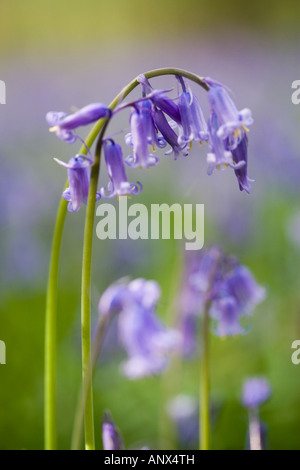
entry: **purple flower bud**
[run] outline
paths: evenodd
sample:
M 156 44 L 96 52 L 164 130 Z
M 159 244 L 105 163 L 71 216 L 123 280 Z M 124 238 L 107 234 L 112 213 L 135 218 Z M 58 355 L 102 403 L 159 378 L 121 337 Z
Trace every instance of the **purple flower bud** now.
M 271 394 L 271 389 L 269 383 L 266 378 L 262 378 L 256 377 L 258 378 L 251 378 L 245 381 L 243 386 L 242 397 L 242 401 L 244 406 L 248 408 L 255 408 L 259 406 L 263 403 L 268 400 Z
M 154 115 L 154 120 L 155 124 L 165 140 L 171 147 L 171 151 L 164 153 L 167 154 L 174 153 L 175 161 L 181 153 L 186 157 L 188 154 L 188 149 L 185 143 L 183 146 L 178 145 L 178 137 L 168 122 L 165 116 L 161 110 L 155 108 Z
M 102 432 L 103 450 L 124 450 L 123 440 L 120 433 L 108 412 L 105 412 L 102 424 Z
M 71 158 L 67 164 L 55 158 L 54 160 L 61 165 L 67 167 L 68 171 L 69 186 L 64 192 L 62 196 L 65 200 L 69 202 L 68 207 L 69 212 L 78 212 L 80 208 L 82 203 L 86 204 L 88 196 L 89 189 L 90 175 L 89 169 L 91 162 L 89 158 L 84 155 L 79 154 Z M 101 197 L 99 193 L 96 194 L 97 201 Z
M 241 140 L 243 134 L 242 129 L 247 130 L 247 127 L 253 123 L 251 112 L 248 108 L 238 111 L 234 103 L 230 97 L 225 87 L 219 83 L 208 77 L 202 80 L 209 85 L 208 96 L 211 106 L 212 112 L 216 114 L 218 121 L 220 125 L 218 129 L 217 134 L 220 139 L 224 140 L 229 138 L 231 143 L 231 150 L 237 147 Z
M 106 188 L 101 188 L 101 194 L 103 197 L 107 197 L 111 198 L 117 195 L 119 196 L 129 194 L 139 194 L 142 190 L 142 185 L 138 181 L 137 185 L 133 183 L 129 183 L 125 171 L 125 167 L 123 161 L 122 147 L 110 139 L 108 139 L 103 142 L 104 154 L 108 173 L 110 180 L 111 190 L 109 194 L 106 194 Z
M 131 133 L 131 137 L 133 148 L 133 155 L 126 158 L 126 162 L 129 166 L 134 167 L 149 168 L 147 167 L 155 166 L 158 162 L 158 157 L 148 153 L 149 124 L 149 120 L 148 109 L 141 106 L 137 104 L 131 113 L 130 119 Z
M 232 153 L 234 164 L 239 165 L 242 161 L 246 163 L 241 167 L 235 170 L 235 174 L 238 180 L 240 191 L 244 190 L 248 193 L 250 193 L 250 182 L 255 182 L 249 178 L 247 174 L 247 163 L 248 157 L 247 159 L 248 147 L 248 139 L 245 133 L 241 141 L 236 148 L 231 151 Z
M 96 121 L 102 118 L 108 118 L 112 116 L 112 111 L 108 107 L 101 103 L 93 103 L 82 108 L 76 112 L 69 115 L 61 112 L 51 112 L 47 113 L 46 118 L 47 122 L 52 126 L 50 129 L 51 132 L 56 132 L 56 134 L 59 138 L 68 142 L 69 143 L 73 143 L 76 139 L 76 135 L 73 135 L 71 131 L 77 128 L 77 127 L 87 125 Z
M 189 91 L 183 91 L 180 96 L 179 101 L 179 109 L 181 118 L 182 130 L 179 136 L 178 141 L 179 145 L 187 144 L 188 142 L 197 141 L 201 142 L 203 141 L 207 141 L 209 137 L 207 126 L 201 109 L 198 101 L 196 97 Z

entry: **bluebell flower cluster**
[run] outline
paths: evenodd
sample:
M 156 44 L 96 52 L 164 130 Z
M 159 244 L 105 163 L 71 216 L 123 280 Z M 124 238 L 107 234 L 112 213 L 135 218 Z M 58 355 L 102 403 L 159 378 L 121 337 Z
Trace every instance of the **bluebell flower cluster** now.
M 149 281 L 140 278 L 127 282 L 116 283 L 107 288 L 100 299 L 98 308 L 100 320 L 118 314 L 118 328 L 120 341 L 124 348 L 128 357 L 121 367 L 124 374 L 130 379 L 134 379 L 162 372 L 167 365 L 168 361 L 168 355 L 179 347 L 180 339 L 180 335 L 178 331 L 170 329 L 166 329 L 161 322 L 155 311 L 156 305 L 160 297 L 160 286 L 154 281 Z
M 111 197 L 129 194 L 139 194 L 143 186 L 139 183 L 128 183 L 124 163 L 133 168 L 149 168 L 158 164 L 159 158 L 155 149 L 165 149 L 165 155 L 173 154 L 176 161 L 181 156 L 187 157 L 193 142 L 208 143 L 209 149 L 207 154 L 208 174 L 212 174 L 214 170 L 229 166 L 234 170 L 240 189 L 249 193 L 251 180 L 247 175 L 248 155 L 248 128 L 253 121 L 249 108 L 238 111 L 225 86 L 210 78 L 202 79 L 208 88 L 208 98 L 210 106 L 210 117 L 206 120 L 197 98 L 188 85 L 183 77 L 177 75 L 180 91 L 174 100 L 168 96 L 168 90 L 154 90 L 145 76 L 141 74 L 138 79 L 142 89 L 142 97 L 128 104 L 121 104 L 113 111 L 102 103 L 92 103 L 70 114 L 62 112 L 49 112 L 46 116 L 51 132 L 55 132 L 58 138 L 70 144 L 79 140 L 84 143 L 76 132 L 77 127 L 85 126 L 102 119 L 110 119 L 117 113 L 126 108 L 131 107 L 129 123 L 131 131 L 125 135 L 125 143 L 132 148 L 131 154 L 123 158 L 121 146 L 108 137 L 103 140 L 106 166 L 110 180 L 106 188 L 101 188 L 97 197 Z M 82 161 L 82 171 L 71 172 L 79 168 L 77 155 L 67 166 L 70 186 L 63 196 L 69 203 L 68 209 L 76 213 L 82 203 L 86 204 L 88 185 L 86 161 Z M 69 177 L 76 174 L 75 178 Z M 77 162 L 74 167 L 75 158 Z
M 213 247 L 198 254 L 190 254 L 187 259 L 183 282 L 179 298 L 179 318 L 180 326 L 183 336 L 183 344 L 182 353 L 186 356 L 193 354 L 196 345 L 195 334 L 195 326 L 201 313 L 208 303 L 210 316 L 215 322 L 214 333 L 218 336 L 232 336 L 246 333 L 247 331 L 240 323 L 241 318 L 251 314 L 257 304 L 264 300 L 266 293 L 265 289 L 257 283 L 249 269 L 239 263 L 237 259 L 226 255 L 218 248 Z

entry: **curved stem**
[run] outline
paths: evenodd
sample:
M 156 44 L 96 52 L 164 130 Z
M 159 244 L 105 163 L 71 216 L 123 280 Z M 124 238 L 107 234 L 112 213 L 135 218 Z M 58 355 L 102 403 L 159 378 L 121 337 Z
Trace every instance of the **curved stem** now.
M 59 262 L 61 247 L 61 243 L 67 207 L 66 201 L 61 200 L 57 214 L 53 238 L 48 281 L 46 307 L 45 332 L 45 376 L 44 380 L 45 386 L 45 448 L 50 449 L 54 449 L 56 445 L 56 331 L 57 299 Z M 88 305 L 90 302 L 89 291 L 91 260 L 91 245 L 85 247 L 84 255 L 85 273 L 82 280 L 84 300 L 82 300 L 82 306 L 84 306 L 84 330 L 83 335 L 88 344 L 90 342 L 89 323 L 85 317 L 89 309 Z M 180 75 L 194 82 L 207 91 L 209 88 L 198 75 L 192 73 L 178 68 L 164 68 L 157 69 L 144 73 L 147 79 L 165 75 Z M 97 190 L 94 183 L 89 193 L 85 234 L 90 241 L 93 228 L 94 216 L 91 212 L 92 207 L 95 207 L 95 200 L 92 193 Z M 86 145 L 82 145 L 79 153 L 87 154 L 86 147 L 90 148 L 104 125 L 106 120 L 101 119 L 94 126 L 85 140 Z M 136 77 L 125 87 L 121 91 L 111 103 L 109 107 L 113 110 L 131 91 L 139 85 L 138 79 Z M 91 168 L 94 182 L 98 181 L 98 177 L 99 165 Z M 85 362 L 89 362 L 88 346 L 84 352 Z M 92 433 L 90 430 L 90 434 L 89 443 L 93 442 Z M 90 409 L 90 415 L 92 415 L 92 409 Z

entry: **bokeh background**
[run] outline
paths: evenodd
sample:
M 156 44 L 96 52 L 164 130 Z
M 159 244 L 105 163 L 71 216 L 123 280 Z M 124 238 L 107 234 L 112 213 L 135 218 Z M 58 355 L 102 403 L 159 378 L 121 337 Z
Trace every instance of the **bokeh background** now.
M 249 195 L 240 192 L 233 172 L 228 170 L 206 176 L 205 150 L 195 145 L 189 157 L 176 162 L 170 157 L 162 157 L 159 165 L 147 172 L 129 171 L 131 181 L 141 180 L 145 191 L 134 201 L 148 204 L 162 202 L 205 203 L 205 246 L 217 244 L 227 252 L 237 255 L 267 289 L 267 298 L 254 312 L 249 335 L 223 340 L 212 337 L 212 393 L 215 410 L 213 445 L 214 449 L 245 449 L 248 416 L 240 401 L 243 379 L 253 375 L 266 375 L 272 387 L 272 397 L 262 409 L 262 419 L 267 424 L 267 449 L 300 449 L 300 367 L 291 363 L 291 343 L 300 337 L 300 185 L 300 108 L 291 103 L 291 83 L 299 78 L 299 4 L 294 1 L 241 1 L 154 0 L 150 2 L 134 0 L 38 1 L 0 0 L 0 77 L 7 85 L 7 104 L 0 106 L 1 167 L 0 178 L 0 260 L 0 339 L 6 342 L 7 365 L 0 365 L 0 449 L 43 449 L 43 374 L 45 293 L 52 234 L 57 206 L 66 175 L 64 169 L 55 164 L 53 156 L 66 160 L 79 150 L 60 141 L 48 132 L 45 115 L 49 110 L 69 110 L 96 101 L 109 102 L 127 82 L 140 73 L 157 67 L 176 66 L 222 81 L 232 90 L 238 108 L 250 107 L 255 120 L 250 132 L 249 175 L 256 180 Z M 104 409 L 109 409 L 122 432 L 127 448 L 184 448 L 167 418 L 165 403 L 179 394 L 198 397 L 199 356 L 181 364 L 181 373 L 172 381 L 172 368 L 163 376 L 128 382 L 118 371 L 124 353 L 116 344 L 115 332 L 112 328 L 110 340 L 95 374 L 95 416 L 97 449 L 102 447 L 100 424 Z M 64 234 L 60 276 L 58 335 L 58 425 L 59 449 L 69 449 L 75 408 L 80 384 L 80 274 L 84 211 L 68 215 Z M 168 325 L 176 319 L 176 294 L 181 287 L 173 277 L 183 252 L 175 241 L 100 241 L 95 239 L 93 261 L 93 324 L 96 324 L 98 297 L 110 283 L 123 276 L 140 276 L 156 280 L 161 284 L 163 294 L 157 309 Z M 151 82 L 158 87 L 175 87 L 175 80 L 163 78 Z M 115 122 L 115 131 L 128 129 L 128 115 L 124 112 L 123 119 Z M 193 88 L 207 113 L 205 91 Z M 104 166 L 100 184 L 108 181 Z M 196 449 L 192 438 L 185 445 Z

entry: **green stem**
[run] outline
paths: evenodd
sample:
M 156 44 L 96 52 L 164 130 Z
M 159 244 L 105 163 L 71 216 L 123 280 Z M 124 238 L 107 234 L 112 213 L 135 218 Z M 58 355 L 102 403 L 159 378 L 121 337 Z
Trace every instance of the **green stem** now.
M 58 274 L 60 251 L 61 242 L 66 212 L 67 201 L 61 199 L 58 209 L 53 238 L 47 291 L 46 306 L 45 335 L 45 379 L 44 398 L 45 402 L 44 411 L 45 433 L 45 450 L 52 450 L 56 448 L 56 328 L 57 306 L 57 296 Z
M 103 137 L 108 121 L 107 119 L 101 130 L 97 143 L 94 162 L 92 168 L 87 205 L 84 234 L 83 250 L 82 271 L 81 296 L 81 327 L 82 349 L 82 378 L 83 386 L 88 383 L 85 399 L 85 450 L 95 450 L 94 431 L 93 402 L 92 385 L 92 378 L 89 379 L 91 367 L 91 320 L 91 273 L 94 220 L 96 200 L 96 196 L 100 167 L 102 142 Z
M 58 209 L 53 238 L 49 272 L 46 306 L 45 331 L 45 375 L 44 379 L 45 389 L 45 448 L 54 449 L 56 445 L 56 328 L 57 306 L 58 276 L 61 243 L 67 208 L 67 202 L 62 199 Z M 89 192 L 85 229 L 85 244 L 83 257 L 82 290 L 82 317 L 83 329 L 82 336 L 84 340 L 82 357 L 84 367 L 90 363 L 90 322 L 89 318 L 90 312 L 90 291 L 92 243 L 91 244 L 94 220 L 94 215 L 91 208 L 95 208 L 96 183 L 100 165 L 100 156 L 99 164 L 92 167 L 91 177 L 92 187 Z M 196 83 L 207 91 L 209 88 L 198 75 L 176 68 L 162 68 L 143 73 L 148 79 L 164 75 L 180 75 Z M 122 90 L 110 104 L 110 108 L 114 109 L 139 83 L 136 77 Z M 88 417 L 87 429 L 88 437 L 86 447 L 93 447 L 92 417 L 93 416 L 91 395 L 87 403 Z M 90 148 L 104 125 L 106 120 L 101 119 L 96 123 L 86 139 L 86 146 Z M 86 154 L 86 149 L 83 144 L 79 153 Z
M 95 337 L 92 348 L 91 360 L 90 369 L 86 373 L 85 378 L 85 382 L 83 383 L 79 398 L 75 416 L 72 438 L 71 447 L 72 450 L 78 450 L 80 446 L 84 416 L 86 402 L 95 369 L 96 363 L 100 353 L 103 343 L 104 337 L 104 333 L 106 332 L 110 318 L 105 317 L 100 320 L 97 325 Z
M 209 324 L 209 314 L 210 302 L 206 302 L 203 315 L 202 332 L 202 362 L 200 378 L 200 405 L 199 409 L 200 413 L 200 433 L 200 450 L 210 450 L 210 433 L 211 435 L 210 426 L 210 387 L 209 352 L 209 337 L 210 333 Z

